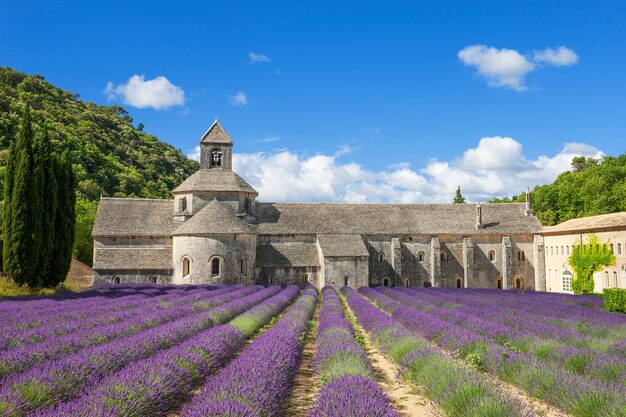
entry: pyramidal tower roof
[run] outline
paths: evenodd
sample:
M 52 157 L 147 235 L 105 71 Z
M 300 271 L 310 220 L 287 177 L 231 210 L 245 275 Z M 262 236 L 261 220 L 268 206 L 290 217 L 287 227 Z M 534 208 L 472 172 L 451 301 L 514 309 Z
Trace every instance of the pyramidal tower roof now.
M 229 135 L 219 123 L 216 118 L 214 122 L 208 129 L 201 138 L 200 143 L 211 143 L 228 144 L 232 145 L 233 142 Z
M 178 236 L 184 235 L 188 236 L 212 234 L 245 234 L 254 233 L 253 228 L 244 220 L 238 217 L 231 209 L 221 202 L 216 199 L 214 199 L 203 208 L 196 214 L 180 226 L 171 235 Z

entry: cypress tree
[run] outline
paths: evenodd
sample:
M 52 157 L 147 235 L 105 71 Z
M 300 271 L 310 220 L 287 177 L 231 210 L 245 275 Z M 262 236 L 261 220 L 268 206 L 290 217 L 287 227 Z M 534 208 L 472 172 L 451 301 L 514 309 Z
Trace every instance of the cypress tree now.
M 71 162 L 68 154 L 65 151 L 60 158 L 56 159 L 54 164 L 57 184 L 57 209 L 55 214 L 54 231 L 54 243 L 48 269 L 46 285 L 52 287 L 64 281 L 70 266 L 74 239 L 75 225 L 75 207 L 76 197 L 75 193 L 76 181 L 73 171 Z
M 46 128 L 44 127 L 42 134 L 38 135 L 35 145 L 35 159 L 37 168 L 41 171 L 39 175 L 41 184 L 41 203 L 40 230 L 41 234 L 40 241 L 40 256 L 36 274 L 41 277 L 43 286 L 48 287 L 52 287 L 56 285 L 53 280 L 50 279 L 49 268 L 55 243 L 55 237 L 54 233 L 57 208 L 58 192 L 55 169 L 56 163 L 56 157 L 52 153 L 50 139 Z
M 29 106 L 26 106 L 11 157 L 13 166 L 8 175 L 6 191 L 10 196 L 7 206 L 3 208 L 6 225 L 4 245 L 4 259 L 5 273 L 19 284 L 27 284 L 34 287 L 40 284 L 35 272 L 39 259 L 40 244 L 38 240 L 36 221 L 39 215 L 33 213 L 33 199 L 36 205 L 40 196 L 34 197 L 33 189 L 38 187 L 32 176 L 33 162 L 33 141 L 34 137 Z
M 465 198 L 462 196 L 461 191 L 460 184 L 457 188 L 455 195 L 453 199 L 453 203 L 465 203 Z

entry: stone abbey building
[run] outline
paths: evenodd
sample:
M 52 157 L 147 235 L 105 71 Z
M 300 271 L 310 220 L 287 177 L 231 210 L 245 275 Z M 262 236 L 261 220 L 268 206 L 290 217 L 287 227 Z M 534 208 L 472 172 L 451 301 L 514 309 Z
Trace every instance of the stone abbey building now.
M 101 198 L 93 230 L 94 246 L 94 282 L 153 282 L 183 284 L 216 283 L 302 284 L 308 282 L 320 288 L 326 285 L 359 287 L 365 285 L 508 288 L 546 289 L 541 224 L 531 210 L 529 193 L 526 203 L 498 204 L 356 204 L 264 203 L 256 201 L 258 192 L 232 170 L 232 140 L 217 120 L 200 139 L 201 156 L 200 169 L 175 189 L 171 200 L 123 198 Z

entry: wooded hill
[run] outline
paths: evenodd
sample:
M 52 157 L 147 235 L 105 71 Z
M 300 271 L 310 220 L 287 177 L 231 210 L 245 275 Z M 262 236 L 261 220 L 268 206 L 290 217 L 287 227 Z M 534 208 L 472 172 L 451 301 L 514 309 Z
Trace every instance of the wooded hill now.
M 607 156 L 600 160 L 582 157 L 573 158 L 571 171 L 562 172 L 552 184 L 535 186 L 532 195 L 533 209 L 543 225 L 553 225 L 574 218 L 617 212 L 626 211 L 626 153 L 616 157 Z M 523 192 L 517 196 L 498 198 L 488 201 L 497 203 L 518 202 L 525 202 L 525 196 Z
M 4 178 L 9 145 L 15 138 L 24 105 L 29 102 L 35 131 L 45 124 L 50 136 L 54 152 L 59 154 L 66 149 L 71 150 L 74 172 L 78 180 L 76 237 L 74 256 L 91 266 L 92 258 L 91 230 L 99 196 L 170 198 L 172 190 L 199 167 L 197 163 L 186 158 L 180 151 L 135 127 L 132 119 L 121 106 L 102 106 L 80 100 L 78 95 L 60 89 L 47 82 L 39 75 L 30 76 L 6 67 L 0 67 L 0 178 Z M 0 196 L 4 195 L 3 184 L 0 180 Z

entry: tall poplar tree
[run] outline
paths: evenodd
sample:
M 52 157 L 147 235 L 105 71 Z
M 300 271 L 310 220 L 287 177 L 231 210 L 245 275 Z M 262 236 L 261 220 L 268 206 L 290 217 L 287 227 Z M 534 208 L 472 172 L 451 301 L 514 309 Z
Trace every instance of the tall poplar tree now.
M 40 286 L 40 278 L 34 276 L 39 260 L 39 253 L 40 245 L 38 240 L 36 220 L 38 216 L 33 214 L 33 190 L 36 186 L 33 176 L 33 143 L 34 137 L 29 105 L 24 110 L 18 134 L 15 142 L 12 146 L 11 161 L 7 171 L 6 193 L 10 193 L 3 207 L 4 227 L 4 269 L 6 274 L 19 284 L 27 284 L 32 287 Z

